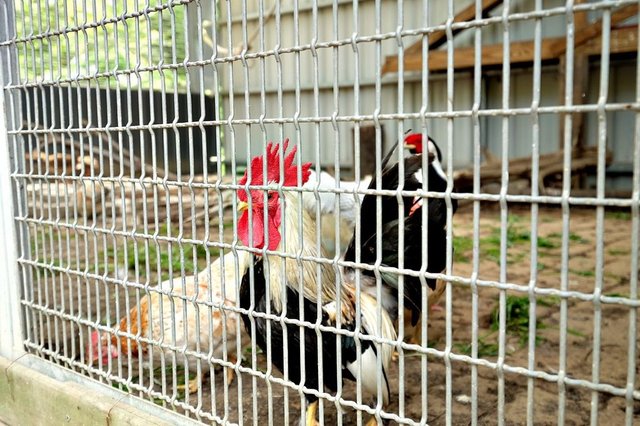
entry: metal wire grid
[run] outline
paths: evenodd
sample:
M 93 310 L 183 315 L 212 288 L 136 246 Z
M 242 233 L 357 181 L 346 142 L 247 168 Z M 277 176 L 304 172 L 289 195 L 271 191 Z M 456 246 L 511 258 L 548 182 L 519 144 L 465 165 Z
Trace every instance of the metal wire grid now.
M 444 351 L 405 343 L 373 340 L 379 345 L 393 343 L 399 351 L 399 377 L 406 377 L 404 351 L 421 353 L 421 419 L 405 416 L 405 381 L 399 380 L 397 414 L 363 404 L 359 388 L 354 402 L 340 388 L 336 396 L 321 391 L 320 419 L 324 413 L 323 400 L 403 423 L 415 424 L 428 420 L 428 354 L 444 361 L 446 368 L 446 423 L 451 424 L 453 362 L 467 363 L 471 369 L 471 424 L 478 422 L 478 366 L 496 370 L 498 388 L 497 421 L 505 423 L 505 375 L 512 374 L 527 377 L 527 424 L 535 422 L 534 390 L 538 379 L 558 384 L 558 423 L 565 423 L 567 386 L 591 390 L 591 424 L 599 422 L 598 399 L 602 392 L 626 398 L 626 424 L 634 423 L 634 404 L 640 397 L 635 384 L 637 330 L 639 237 L 640 233 L 640 127 L 637 113 L 640 103 L 640 73 L 638 73 L 635 103 L 610 103 L 607 99 L 611 8 L 632 1 L 567 2 L 565 6 L 547 9 L 537 0 L 532 12 L 510 13 L 511 2 L 505 0 L 501 16 L 483 17 L 482 2 L 476 0 L 476 20 L 454 23 L 454 1 L 448 0 L 446 26 L 430 25 L 428 17 L 433 7 L 428 1 L 421 4 L 422 28 L 404 29 L 405 1 L 397 2 L 397 30 L 382 34 L 383 3 L 375 1 L 376 35 L 359 34 L 358 2 L 353 2 L 353 37 L 339 39 L 339 1 L 332 5 L 332 42 L 318 42 L 318 2 L 312 2 L 312 41 L 306 45 L 298 36 L 300 5 L 294 1 L 295 47 L 280 48 L 281 3 L 275 2 L 276 48 L 265 45 L 264 23 L 268 19 L 265 4 L 258 6 L 259 46 L 256 52 L 248 52 L 247 3 L 242 1 L 242 51 L 238 54 L 218 54 L 218 32 L 212 31 L 213 55 L 205 59 L 201 32 L 195 39 L 185 38 L 186 56 L 178 59 L 173 46 L 172 61 L 143 65 L 139 57 L 108 70 L 83 69 L 79 62 L 66 78 L 58 61 L 58 74 L 21 75 L 30 65 L 53 61 L 42 46 L 93 44 L 94 52 L 120 48 L 142 50 L 136 39 L 109 40 L 105 30 L 100 44 L 99 29 L 114 26 L 135 27 L 136 36 L 155 14 L 170 14 L 170 30 L 160 25 L 160 41 L 163 31 L 189 33 L 191 21 L 177 22 L 174 10 L 187 4 L 195 9 L 197 25 L 202 26 L 203 4 L 183 1 L 144 7 L 89 21 L 86 10 L 100 10 L 95 2 L 83 5 L 85 18 L 67 18 L 53 27 L 38 25 L 23 34 L 12 34 L 10 22 L 25 22 L 25 13 L 13 15 L 12 3 L 2 2 L 7 30 L 0 45 L 2 62 L 12 67 L 3 69 L 3 100 L 7 113 L 7 139 L 13 155 L 10 174 L 14 185 L 24 312 L 26 319 L 25 348 L 56 363 L 81 370 L 94 377 L 128 386 L 131 390 L 211 421 L 222 422 L 229 420 L 230 391 L 226 385 L 212 391 L 225 393 L 223 408 L 212 397 L 210 413 L 202 410 L 202 394 L 180 401 L 175 386 L 179 379 L 162 376 L 161 392 L 134 381 L 134 363 L 127 369 L 119 358 L 116 370 L 89 366 L 81 345 L 65 345 L 70 333 L 78 333 L 80 342 L 86 342 L 88 328 L 113 331 L 114 323 L 101 324 L 100 308 L 91 297 L 72 290 L 93 287 L 95 295 L 134 291 L 133 303 L 153 292 L 148 255 L 151 246 L 166 243 L 180 251 L 180 264 L 186 261 L 185 245 L 204 246 L 207 264 L 213 261 L 212 249 L 242 251 L 237 236 L 231 243 L 225 242 L 225 226 L 218 226 L 218 241 L 211 241 L 209 211 L 204 214 L 204 236 L 199 237 L 193 221 L 190 231 L 181 213 L 178 236 L 160 235 L 158 216 L 163 207 L 152 201 L 152 216 L 147 214 L 147 191 L 157 200 L 160 192 L 177 188 L 177 208 L 182 212 L 184 191 L 192 197 L 198 189 L 221 198 L 225 190 L 238 190 L 236 159 L 244 157 L 248 164 L 252 152 L 241 153 L 236 147 L 237 133 L 251 139 L 250 126 L 258 126 L 265 137 L 252 143 L 260 146 L 273 125 L 282 140 L 286 135 L 304 147 L 301 125 L 312 124 L 315 141 L 331 140 L 334 146 L 336 178 L 340 179 L 340 145 L 344 137 L 338 124 L 351 122 L 355 128 L 355 176 L 359 176 L 359 125 L 373 120 L 376 130 L 376 158 L 382 158 L 382 122 L 397 122 L 397 138 L 402 138 L 407 120 L 416 120 L 425 134 L 429 118 L 447 119 L 447 171 L 452 180 L 454 118 L 472 118 L 475 177 L 473 193 L 453 193 L 451 184 L 445 194 L 420 191 L 363 191 L 359 194 L 442 196 L 450 206 L 451 199 L 473 201 L 473 273 L 470 278 L 453 275 L 451 254 L 444 274 L 356 264 L 363 269 L 418 277 L 433 276 L 472 290 L 472 344 L 470 356 L 457 353 L 453 347 L 452 286 L 446 286 L 446 345 Z M 531 195 L 508 194 L 508 163 L 503 161 L 500 194 L 481 193 L 479 174 L 481 158 L 480 117 L 502 116 L 502 158 L 509 158 L 509 117 L 522 114 L 532 118 L 532 181 L 536 182 L 539 165 L 539 115 L 564 113 L 564 163 L 563 188 L 561 196 L 541 196 L 534 184 Z M 126 99 L 117 99 L 121 109 L 131 104 L 132 96 L 143 96 L 130 82 L 146 73 L 153 79 L 168 73 L 185 75 L 187 94 L 203 104 L 204 73 L 212 73 L 215 104 L 229 106 L 217 119 L 206 121 L 187 110 L 187 121 L 170 123 L 163 111 L 153 111 L 149 123 L 133 125 L 132 112 L 93 122 L 91 112 L 79 107 L 79 118 L 87 123 L 74 127 L 71 108 L 64 104 L 26 103 L 26 118 L 20 112 L 28 88 L 36 88 L 42 93 L 84 91 L 90 101 L 102 85 L 120 87 L 125 77 Z M 382 42 L 396 39 L 399 64 L 397 91 L 397 112 L 382 114 L 382 77 L 377 73 L 374 114 L 361 114 L 359 73 L 355 72 L 353 84 L 354 111 L 340 111 L 340 81 L 333 79 L 333 113 L 321 116 L 317 51 L 327 49 L 333 52 L 332 68 L 338 76 L 340 46 L 352 46 L 355 69 L 360 67 L 359 46 L 372 42 L 376 47 L 375 68 L 382 68 Z M 218 154 L 225 139 L 233 182 L 207 176 L 207 156 L 203 152 L 204 178 L 199 182 L 193 172 L 196 159 L 190 150 L 188 178 L 179 169 L 175 179 L 156 172 L 168 168 L 168 159 L 142 150 L 141 157 L 153 164 L 150 175 L 144 169 L 114 174 L 114 162 L 122 161 L 126 148 L 132 153 L 131 134 L 161 129 L 165 146 L 168 134 L 186 126 L 191 135 L 209 126 L 215 127 Z M 510 203 L 531 204 L 531 265 L 537 264 L 538 209 L 541 204 L 557 204 L 562 210 L 561 282 L 559 288 L 539 288 L 535 267 L 527 284 L 507 281 L 507 222 Z M 482 27 L 497 24 L 503 27 L 504 57 L 510 57 L 510 24 L 525 20 L 534 22 L 533 102 L 529 108 L 512 108 L 509 100 L 511 63 L 503 62 L 502 106 L 498 109 L 481 109 L 481 67 Z M 574 13 L 587 10 L 602 10 L 603 25 L 598 103 L 573 106 Z M 633 110 L 636 115 L 632 198 L 605 198 L 605 155 L 608 111 Z M 631 208 L 631 259 L 628 297 L 603 296 L 604 208 L 611 206 Z M 595 291 L 587 293 L 569 289 L 570 208 L 577 206 L 593 206 L 597 211 Z M 554 15 L 567 16 L 565 105 L 540 107 L 542 18 Z M 571 149 L 573 116 L 570 112 L 596 112 L 599 122 L 597 197 L 571 196 Z M 628 371 L 626 388 L 601 382 L 600 365 L 602 306 L 610 303 L 629 308 Z M 573 378 L 566 370 L 568 302 L 574 299 L 593 303 L 593 372 L 591 381 Z M 536 296 L 560 297 L 559 370 L 554 374 L 536 368 Z M 530 296 L 530 312 L 527 368 L 509 365 L 506 359 L 506 292 L 515 292 Z M 474 32 L 475 59 L 472 109 L 454 109 L 453 30 L 467 28 Z M 500 280 L 483 279 L 479 274 L 480 205 L 487 201 L 499 203 L 501 223 Z M 499 354 L 496 363 L 478 356 L 478 292 L 482 287 L 500 290 Z M 439 30 L 446 30 L 449 65 L 446 77 L 447 111 L 430 111 L 428 35 Z M 421 111 L 404 111 L 403 62 L 406 37 L 422 36 Z M 257 370 L 257 354 L 253 351 L 250 368 L 215 358 L 212 362 L 249 375 L 254 395 L 264 379 L 268 391 L 268 424 L 281 423 L 273 414 L 273 385 L 283 386 L 285 401 L 296 391 L 304 407 L 303 395 L 298 385 Z M 302 53 L 311 51 L 314 73 L 313 116 L 301 116 L 300 62 Z M 295 115 L 284 114 L 282 55 L 295 55 Z M 265 62 L 273 58 L 278 69 L 276 118 L 267 116 Z M 50 155 L 71 154 L 70 168 L 50 167 L 35 159 L 23 160 L 28 142 L 35 143 L 35 150 Z M 101 135 L 108 135 L 108 165 L 100 155 L 98 170 L 77 173 L 77 157 L 94 156 L 95 141 L 101 151 L 104 147 Z M 250 110 L 249 66 L 257 59 L 262 80 L 258 115 Z M 224 17 L 213 7 L 210 16 L 213 28 L 225 27 L 229 53 L 235 50 L 231 6 Z M 243 405 L 251 405 L 254 423 L 261 410 L 255 397 L 250 404 L 242 398 L 243 376 L 238 379 L 238 422 L 243 423 Z M 233 66 L 241 66 L 245 87 L 243 95 L 220 91 L 225 79 L 229 88 L 235 87 Z M 132 241 L 135 266 L 134 277 L 121 267 L 118 259 L 129 257 L 129 245 L 119 245 L 118 238 Z M 338 259 L 319 259 L 286 252 L 283 257 L 338 266 L 348 265 Z M 36 110 L 59 110 L 64 125 L 40 121 Z M 136 335 L 120 332 L 124 336 L 154 348 L 183 349 Z M 133 185 L 132 197 L 143 199 L 142 219 L 138 219 L 135 202 L 125 203 L 124 184 Z M 295 321 L 267 313 L 266 318 L 318 331 L 315 323 Z M 52 193 L 52 185 L 59 182 L 72 184 L 81 195 Z M 116 254 L 103 271 L 96 259 L 112 247 Z M 236 118 L 234 97 L 245 96 L 244 118 Z M 115 298 L 115 318 L 121 318 L 130 308 L 128 296 L 124 307 Z M 112 197 L 111 214 L 96 215 L 101 202 Z M 241 310 L 204 302 L 198 308 L 236 312 Z M 211 355 L 198 350 L 187 354 L 209 363 Z M 452 214 L 449 208 L 447 251 L 451 253 Z M 192 273 L 183 267 L 177 271 L 169 269 L 170 279 Z M 321 137 L 323 123 L 331 124 L 333 138 Z M 80 140 L 77 145 L 49 143 L 56 138 Z M 320 143 L 315 144 L 315 168 L 320 169 Z M 173 293 L 177 305 L 191 303 L 189 298 Z M 222 225 L 225 213 L 221 207 L 216 214 Z M 285 125 L 293 125 L 295 134 L 285 134 Z M 25 60 L 24 67 L 16 62 L 16 51 Z M 218 172 L 224 168 L 220 154 L 216 160 Z M 238 221 L 233 201 L 233 232 Z M 285 410 L 285 424 L 296 417 Z M 429 333 L 424 325 L 421 338 L 426 342 Z M 348 191 L 337 188 L 333 192 L 346 197 Z M 66 321 L 73 325 L 70 332 L 62 324 Z M 140 375 L 144 368 L 140 362 L 136 367 Z M 199 53 L 192 57 L 191 43 Z M 162 95 L 173 88 L 162 86 Z M 315 197 L 325 189 L 314 188 Z M 166 211 L 175 206 L 167 200 Z

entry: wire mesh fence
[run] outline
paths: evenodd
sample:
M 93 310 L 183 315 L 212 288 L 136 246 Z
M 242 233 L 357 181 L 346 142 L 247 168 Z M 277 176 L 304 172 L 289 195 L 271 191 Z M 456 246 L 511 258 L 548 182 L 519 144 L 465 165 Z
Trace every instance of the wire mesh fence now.
M 632 424 L 640 419 L 640 371 L 637 309 L 640 236 L 640 73 L 637 66 L 639 5 L 636 1 L 306 1 L 212 2 L 190 1 L 35 2 L 0 0 L 0 75 L 2 83 L 0 140 L 11 190 L 1 196 L 11 201 L 19 279 L 10 279 L 11 294 L 18 294 L 23 325 L 19 343 L 27 353 L 205 423 L 286 424 L 317 419 L 322 424 L 386 423 L 414 424 L 507 423 Z

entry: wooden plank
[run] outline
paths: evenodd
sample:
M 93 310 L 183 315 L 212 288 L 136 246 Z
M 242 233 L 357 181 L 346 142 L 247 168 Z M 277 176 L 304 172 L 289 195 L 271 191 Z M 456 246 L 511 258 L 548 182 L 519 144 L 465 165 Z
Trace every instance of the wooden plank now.
M 586 28 L 588 24 L 588 19 L 587 12 L 585 11 L 583 12 L 579 12 L 574 14 L 574 19 L 575 29 L 576 31 L 580 31 Z M 575 0 L 574 5 L 583 4 L 588 0 Z
M 589 86 L 589 58 L 587 53 L 578 47 L 575 58 L 574 71 L 573 104 L 578 105 L 584 104 Z M 573 120 L 572 136 L 573 136 L 572 146 L 580 149 L 584 148 L 585 132 L 584 119 L 585 113 L 574 113 Z M 576 31 L 581 32 L 588 28 L 588 17 L 586 12 L 575 14 L 574 20 Z M 576 4 L 585 4 L 587 0 L 576 0 Z M 581 188 L 585 184 L 584 179 L 581 179 Z
M 453 21 L 456 23 L 461 22 L 466 22 L 475 19 L 475 2 L 456 14 Z M 442 30 L 430 34 L 428 38 L 429 49 L 432 50 L 444 44 L 446 40 L 446 32 Z M 383 75 L 390 72 L 397 72 L 398 68 L 398 61 L 396 56 L 388 56 L 385 60 L 381 71 Z M 410 56 L 421 55 L 423 40 L 419 40 L 404 50 L 405 57 Z M 503 0 L 482 0 L 482 12 L 483 17 L 496 7 L 503 3 Z M 464 29 L 457 29 L 452 31 L 454 36 Z M 440 24 L 444 25 L 445 23 Z
M 576 48 L 586 43 L 592 39 L 598 37 L 602 34 L 602 20 L 600 20 L 576 32 L 574 39 L 574 45 Z M 622 22 L 638 14 L 638 4 L 624 6 L 611 14 L 611 28 Z M 550 48 L 558 57 L 566 52 L 566 39 L 564 36 L 562 40 L 555 41 Z
M 465 22 L 475 19 L 476 15 L 476 6 L 474 1 L 473 3 L 455 15 L 453 21 L 454 23 Z M 429 34 L 428 41 L 430 49 L 434 49 L 440 46 L 446 42 L 446 32 L 442 30 Z M 482 0 L 482 16 L 484 16 L 499 5 L 503 3 L 503 0 Z M 411 54 L 419 53 L 422 49 L 422 40 L 419 40 L 406 49 L 404 53 Z M 454 36 L 464 29 L 456 29 L 452 31 Z M 440 25 L 446 25 L 445 21 Z
M 612 28 L 610 40 L 610 53 L 614 54 L 619 53 L 624 53 L 637 52 L 638 40 L 638 25 L 630 25 L 613 29 Z M 589 40 L 579 48 L 587 54 L 592 56 L 601 54 L 602 44 L 602 40 L 600 36 Z
M 510 62 L 514 64 L 533 61 L 534 45 L 533 41 L 511 42 L 510 57 Z M 501 65 L 503 62 L 503 44 L 482 45 L 482 66 L 489 66 Z M 474 67 L 475 47 L 466 47 L 454 49 L 454 68 L 459 69 L 470 68 Z M 443 71 L 447 69 L 447 51 L 443 50 L 429 52 L 429 67 L 430 71 Z M 420 71 L 422 68 L 422 55 L 416 55 L 409 57 L 405 57 L 405 71 Z M 548 39 L 542 42 L 541 51 L 541 57 L 543 61 L 555 58 L 548 46 L 557 39 Z
M 589 55 L 598 54 L 600 48 L 593 45 L 595 41 L 600 40 L 603 22 L 599 21 L 591 25 L 587 25 L 585 13 L 576 14 L 577 24 L 586 25 L 582 29 L 577 25 L 578 30 L 574 39 L 574 44 L 577 50 L 582 50 L 583 45 L 590 46 L 584 49 L 584 53 Z M 630 46 L 630 40 L 635 40 L 637 32 L 633 34 L 629 31 L 618 33 L 618 29 L 612 28 L 611 33 L 611 53 L 619 53 L 636 51 L 637 47 Z M 566 51 L 566 37 L 550 38 L 542 41 L 542 60 L 558 60 Z M 405 50 L 404 71 L 422 71 L 422 41 L 418 41 Z M 511 63 L 533 62 L 533 41 L 511 42 Z M 473 68 L 474 54 L 474 47 L 457 48 L 454 53 L 454 68 Z M 502 63 L 502 43 L 483 46 L 483 66 L 497 65 Z M 639 7 L 635 4 L 623 7 L 611 14 L 611 23 L 612 27 L 638 14 Z M 429 51 L 429 69 L 433 71 L 446 70 L 446 51 Z M 382 70 L 382 74 L 398 71 L 398 59 L 397 55 L 386 57 Z M 456 16 L 462 15 L 468 8 Z M 483 3 L 483 7 L 489 3 Z
M 610 49 L 611 54 L 632 52 L 637 50 L 637 26 L 631 26 L 611 30 Z M 515 65 L 534 62 L 534 41 L 529 41 L 511 42 L 510 57 L 510 62 Z M 503 64 L 503 44 L 486 45 L 482 46 L 482 66 L 497 66 Z M 454 69 L 460 69 L 474 68 L 475 47 L 458 48 L 454 50 Z M 429 71 L 445 71 L 447 67 L 447 50 L 436 50 L 429 53 Z M 541 56 L 541 61 L 559 60 L 560 56 L 553 51 L 553 47 L 560 40 L 565 40 L 564 37 L 542 39 Z M 601 54 L 601 38 L 593 38 L 580 47 L 579 52 L 591 56 Z M 422 54 L 405 56 L 405 71 L 422 71 Z M 389 60 L 397 61 L 397 57 L 388 57 Z
M 551 153 L 539 155 L 539 175 L 538 184 L 542 195 L 546 193 L 545 179 L 562 172 L 564 166 L 563 159 L 565 153 L 561 150 Z M 571 163 L 572 175 L 586 169 L 597 167 L 599 159 L 597 146 L 589 146 L 582 149 L 573 148 L 571 152 L 572 161 Z M 508 166 L 510 180 L 515 181 L 519 179 L 523 179 L 530 182 L 532 170 L 531 157 L 510 158 Z M 481 185 L 485 185 L 498 182 L 502 179 L 501 160 L 488 161 L 480 166 Z M 474 181 L 474 167 L 463 169 L 453 172 L 454 186 L 458 192 L 466 192 L 472 189 Z M 606 163 L 610 164 L 613 154 L 608 150 L 605 159 Z

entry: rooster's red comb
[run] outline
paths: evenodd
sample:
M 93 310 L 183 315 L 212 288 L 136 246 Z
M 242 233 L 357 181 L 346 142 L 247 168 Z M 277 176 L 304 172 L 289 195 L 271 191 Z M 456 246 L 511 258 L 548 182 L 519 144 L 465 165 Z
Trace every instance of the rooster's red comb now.
M 283 152 L 283 169 L 284 175 L 281 180 L 280 171 L 280 144 L 272 142 L 267 143 L 265 156 L 260 155 L 253 158 L 250 165 L 251 173 L 251 185 L 262 185 L 282 182 L 283 186 L 294 186 L 298 185 L 297 172 L 297 167 L 294 163 L 294 158 L 298 148 L 295 145 L 288 154 L 286 153 L 289 145 L 289 139 L 285 139 L 282 144 Z M 310 171 L 311 163 L 303 163 L 301 167 L 301 185 L 307 182 L 310 176 Z M 247 183 L 247 171 L 239 182 L 240 186 Z M 263 171 L 263 163 L 266 162 L 267 174 L 267 178 L 265 182 Z

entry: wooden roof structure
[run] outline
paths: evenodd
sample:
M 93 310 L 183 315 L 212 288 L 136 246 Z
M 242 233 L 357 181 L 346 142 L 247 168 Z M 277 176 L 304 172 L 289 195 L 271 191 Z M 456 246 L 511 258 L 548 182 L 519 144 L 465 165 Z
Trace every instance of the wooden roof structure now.
M 600 57 L 602 52 L 603 19 L 590 23 L 587 18 L 587 10 L 574 11 L 574 42 L 572 105 L 583 105 L 589 82 L 589 59 Z M 448 71 L 449 58 L 447 49 L 438 49 L 447 43 L 447 34 L 443 28 L 447 23 L 443 23 L 436 29 L 404 50 L 403 59 L 403 72 L 422 72 L 424 43 L 428 43 L 428 67 L 430 72 Z M 638 24 L 624 25 L 625 21 L 638 15 L 639 8 L 637 4 L 612 6 L 610 16 L 609 53 L 613 55 L 638 52 Z M 579 175 L 596 167 L 598 163 L 597 147 L 585 146 L 584 113 L 573 113 L 572 128 L 572 170 Z M 559 64 L 558 69 L 559 76 L 558 105 L 565 104 L 567 37 L 542 37 L 540 41 L 540 59 L 543 64 Z M 558 152 L 540 156 L 539 186 L 541 193 L 550 194 L 556 191 L 547 185 L 548 181 L 562 169 L 565 119 L 559 119 Z M 509 62 L 515 66 L 531 66 L 535 58 L 535 40 L 511 41 L 509 51 Z M 502 67 L 504 59 L 504 43 L 481 45 L 481 65 L 483 69 Z M 476 55 L 475 46 L 454 48 L 452 62 L 455 71 L 474 69 Z M 509 163 L 510 175 L 531 180 L 531 158 L 512 158 Z M 486 162 L 480 172 L 483 184 L 500 181 L 501 175 L 495 161 L 484 152 Z M 470 168 L 455 172 L 454 180 L 458 189 L 470 190 L 473 183 L 474 169 Z M 475 2 L 455 15 L 453 23 L 469 22 L 477 18 Z M 400 67 L 398 55 L 386 56 L 382 69 L 382 74 L 397 73 Z M 490 12 L 502 4 L 503 0 L 481 0 L 481 18 L 486 18 Z M 456 28 L 452 30 L 453 37 L 468 28 Z M 606 161 L 608 165 L 612 157 L 608 151 Z M 576 0 L 575 4 L 584 4 L 586 0 Z
M 638 26 L 617 26 L 638 13 L 638 3 L 619 7 L 613 7 L 611 15 L 610 54 L 637 52 L 638 40 Z M 589 24 L 586 19 L 586 11 L 576 11 L 574 44 L 576 56 L 593 56 L 601 54 L 602 38 L 602 20 Z M 428 40 L 429 54 L 428 61 L 429 71 L 447 71 L 448 51 L 437 49 L 446 43 L 448 37 L 443 29 L 429 33 Z M 541 39 L 541 60 L 545 62 L 553 61 L 558 62 L 563 58 L 567 50 L 566 37 L 555 37 Z M 535 40 L 510 42 L 510 62 L 514 65 L 524 65 L 533 63 Z M 423 40 L 418 40 L 404 51 L 404 72 L 422 71 L 423 60 L 422 56 Z M 503 43 L 482 45 L 481 62 L 483 67 L 497 66 L 503 64 Z M 475 46 L 468 47 L 456 47 L 453 54 L 453 65 L 456 70 L 473 68 L 475 57 Z M 472 4 L 457 14 L 453 19 L 454 23 L 467 22 L 476 19 L 476 5 Z M 382 74 L 398 72 L 398 55 L 386 56 L 382 70 Z M 482 16 L 485 17 L 494 9 L 501 4 L 503 0 L 482 0 Z M 453 36 L 465 30 L 458 28 L 453 30 Z

